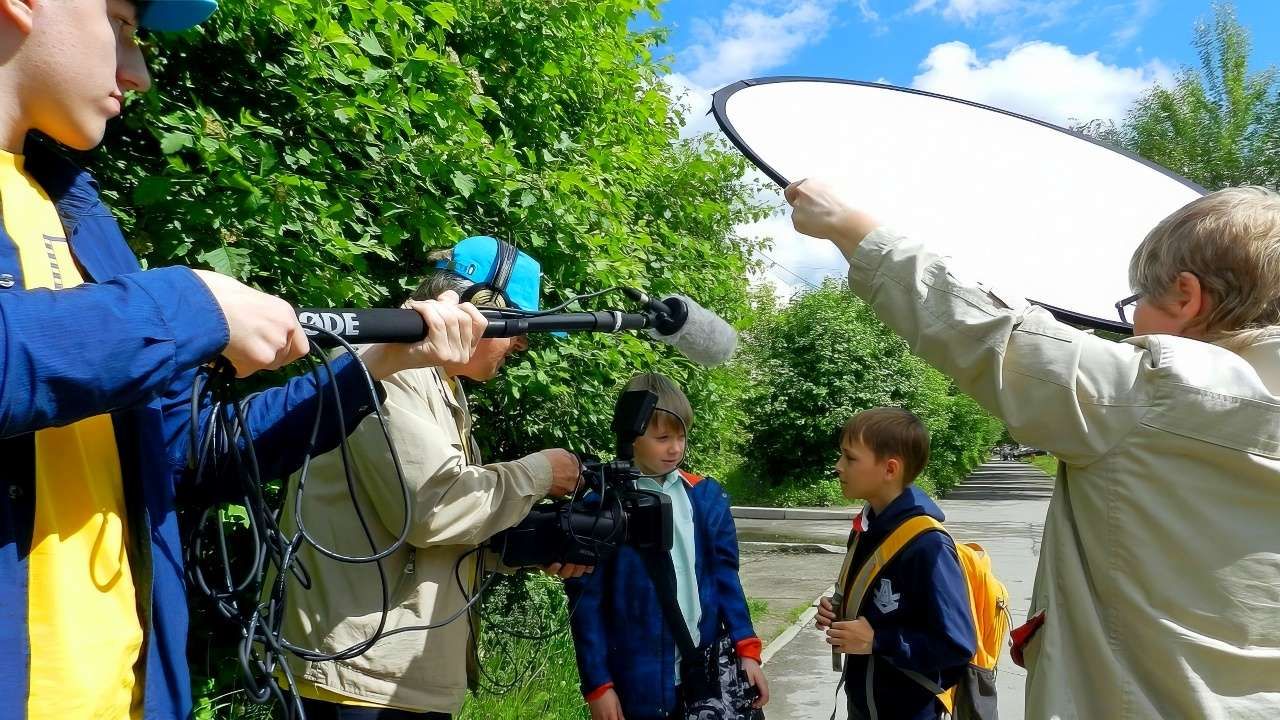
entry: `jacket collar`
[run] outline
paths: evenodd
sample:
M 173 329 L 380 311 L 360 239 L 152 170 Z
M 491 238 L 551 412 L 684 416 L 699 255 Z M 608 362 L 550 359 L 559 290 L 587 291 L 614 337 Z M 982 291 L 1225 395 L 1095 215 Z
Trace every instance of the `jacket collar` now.
M 874 527 L 878 529 L 895 527 L 907 518 L 919 515 L 927 515 L 941 522 L 946 518 L 940 507 L 923 491 L 914 484 L 911 484 L 880 513 L 876 514 L 869 503 L 864 503 L 861 512 L 853 518 L 853 529 L 858 532 L 868 532 Z
M 25 168 L 53 200 L 68 234 L 72 234 L 74 227 L 83 216 L 100 211 L 99 185 L 93 177 L 51 146 L 51 141 L 29 139 L 24 149 L 26 160 Z
M 1280 395 L 1280 337 L 1272 336 L 1253 344 L 1239 351 L 1239 355 L 1254 368 L 1263 383 L 1273 395 Z
M 433 367 L 432 372 L 442 396 L 446 403 L 455 414 L 460 414 L 465 410 L 466 398 L 460 379 L 455 377 L 451 378 L 440 367 Z
M 119 234 L 109 210 L 101 203 L 98 183 L 92 176 L 52 147 L 51 140 L 29 139 L 24 149 L 26 160 L 25 169 L 50 197 L 58 213 L 72 253 L 90 279 L 101 282 L 122 273 L 137 270 L 137 262 Z M 118 242 L 112 243 L 100 233 L 79 233 L 82 222 L 87 217 L 105 217 L 111 224 L 112 233 Z

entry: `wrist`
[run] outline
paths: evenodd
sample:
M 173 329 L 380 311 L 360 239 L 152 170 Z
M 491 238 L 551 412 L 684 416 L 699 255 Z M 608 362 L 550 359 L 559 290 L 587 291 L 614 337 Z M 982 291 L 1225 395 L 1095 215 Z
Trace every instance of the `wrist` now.
M 879 226 L 875 219 L 863 212 L 852 209 L 845 211 L 836 223 L 836 227 L 831 240 L 847 259 L 851 259 L 863 239 Z
M 381 381 L 403 368 L 396 367 L 390 355 L 390 350 L 386 344 L 378 344 L 370 347 L 360 355 L 360 359 L 365 365 L 371 377 L 376 381 Z

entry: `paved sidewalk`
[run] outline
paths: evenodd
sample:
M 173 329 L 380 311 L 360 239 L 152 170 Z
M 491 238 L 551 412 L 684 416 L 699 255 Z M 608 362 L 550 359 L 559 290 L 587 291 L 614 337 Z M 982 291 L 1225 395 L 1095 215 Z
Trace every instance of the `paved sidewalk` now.
M 796 622 L 798 615 L 832 584 L 843 558 L 842 554 L 825 550 L 821 546 L 812 544 L 789 548 L 772 544 L 758 544 L 740 540 L 740 577 L 746 595 L 749 599 L 768 602 L 768 611 L 754 622 L 756 631 L 766 645 Z
M 947 516 L 947 526 L 958 540 L 980 542 L 992 556 L 997 574 L 1008 587 L 1014 624 L 1024 620 L 1029 603 L 1048 501 L 1052 491 L 1053 480 L 1029 464 L 1013 462 L 993 462 L 981 467 L 940 503 Z M 749 550 L 753 541 L 815 543 L 843 546 L 849 530 L 848 520 L 742 519 L 735 520 L 743 547 L 743 586 L 779 599 L 811 600 L 833 582 L 841 558 L 837 555 L 795 552 L 791 558 L 768 552 L 756 561 Z M 810 621 L 785 646 L 772 648 L 773 655 L 766 665 L 772 697 L 766 712 L 770 720 L 816 720 L 826 718 L 838 707 L 837 718 L 845 718 L 843 698 L 836 699 L 837 674 L 831 670 L 830 650 Z M 999 664 L 998 686 L 1001 720 L 1022 720 L 1025 673 L 1008 659 L 1007 648 Z

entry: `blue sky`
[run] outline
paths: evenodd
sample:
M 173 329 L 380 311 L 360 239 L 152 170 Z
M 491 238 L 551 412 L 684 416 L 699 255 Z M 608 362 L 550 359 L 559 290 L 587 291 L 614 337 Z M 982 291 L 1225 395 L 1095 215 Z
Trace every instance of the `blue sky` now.
M 676 73 L 691 74 L 701 70 L 727 73 L 740 69 L 765 74 L 824 75 L 910 85 L 933 48 L 945 43 L 961 41 L 976 51 L 980 63 L 1005 58 L 1018 44 L 1038 41 L 1063 46 L 1078 57 L 1094 53 L 1104 65 L 1134 69 L 1156 61 L 1172 69 L 1198 62 L 1191 44 L 1194 22 L 1211 15 L 1209 0 L 806 0 L 762 2 L 755 0 L 668 0 L 660 22 L 672 30 L 667 52 L 673 56 Z M 1275 0 L 1239 0 L 1235 5 L 1241 21 L 1252 33 L 1256 65 L 1280 64 L 1280 3 Z M 761 33 L 751 61 L 732 67 L 737 58 L 714 54 L 725 42 L 752 36 L 752 25 Z
M 1196 20 L 1211 18 L 1211 0 L 667 0 L 660 23 L 671 30 L 665 51 L 671 65 L 670 83 L 692 109 L 689 133 L 716 130 L 713 122 L 703 116 L 712 90 L 742 78 L 770 75 L 810 75 L 885 82 L 966 98 L 1062 124 L 1091 119 L 1120 119 L 1135 98 L 1155 83 L 1169 84 L 1180 68 L 1199 65 L 1192 39 Z M 795 237 L 785 217 L 779 216 L 742 231 L 767 235 L 777 241 L 769 256 L 780 264 L 768 274 L 783 296 L 804 284 L 841 271 L 844 263 L 828 247 Z M 1280 64 L 1280 0 L 1237 0 L 1234 5 L 1241 23 L 1252 32 L 1252 69 Z

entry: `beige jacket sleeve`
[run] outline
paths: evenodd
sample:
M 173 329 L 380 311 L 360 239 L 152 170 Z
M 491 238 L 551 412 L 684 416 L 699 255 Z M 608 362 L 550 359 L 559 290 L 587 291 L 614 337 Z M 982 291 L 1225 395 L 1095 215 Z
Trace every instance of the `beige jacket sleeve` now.
M 450 409 L 429 374 L 432 370 L 402 371 L 383 381 L 386 397 L 382 412 L 387 431 L 397 450 L 409 497 L 409 531 L 406 542 L 418 547 L 437 545 L 478 545 L 500 531 L 517 524 L 550 489 L 552 481 L 551 463 L 539 453 L 514 461 L 479 466 L 467 464 L 463 442 Z M 371 413 L 351 436 L 350 446 L 356 471 L 382 523 L 396 536 L 403 527 L 405 500 L 379 419 Z
M 1152 357 L 1159 357 L 1157 338 L 1141 338 L 1123 343 L 1112 342 L 1056 321 L 1046 310 L 1037 307 L 1015 310 L 973 284 L 961 281 L 948 270 L 948 261 L 917 242 L 881 227 L 867 236 L 850 258 L 849 283 L 853 292 L 868 301 L 881 320 L 909 343 L 911 350 L 955 380 L 957 386 L 1006 423 L 1013 438 L 1051 452 L 1071 464 L 1086 465 L 1105 454 L 1140 422 L 1151 406 L 1157 391 Z

